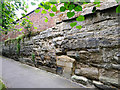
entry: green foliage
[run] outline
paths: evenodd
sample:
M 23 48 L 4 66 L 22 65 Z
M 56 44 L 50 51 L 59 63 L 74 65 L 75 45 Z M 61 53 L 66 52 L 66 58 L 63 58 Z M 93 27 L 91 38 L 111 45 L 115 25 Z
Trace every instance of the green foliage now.
M 20 54 L 20 43 L 17 43 L 17 54 Z
M 44 14 L 46 14 L 48 12 L 44 10 L 43 9 L 41 13 Z
M 100 0 L 94 0 L 94 4 L 100 4 Z
M 0 90 L 6 90 L 6 88 L 5 83 L 4 85 L 0 79 Z
M 60 8 L 60 12 L 63 12 L 67 9 L 63 6 L 61 7 Z
M 57 0 L 50 0 L 48 1 L 52 4 L 57 4 Z
M 9 37 L 7 40 L 6 38 L 5 42 L 4 40 L 5 46 L 12 41 L 11 40 Z
M 73 9 L 78 12 L 81 11 L 82 11 L 82 7 L 78 5 L 79 6 L 77 6 Z
M 50 6 L 45 4 L 44 7 L 46 10 L 50 9 L 51 7 Z
M 68 7 L 70 3 L 71 2 L 65 2 L 64 5 L 65 8 L 68 9 Z
M 16 22 L 15 24 L 15 19 L 19 19 L 16 16 L 15 11 L 20 9 L 24 11 L 25 13 L 23 13 L 22 14 L 23 18 L 26 14 L 24 14 L 27 13 L 27 8 L 30 6 L 26 5 L 26 4 L 24 0 L 20 1 L 21 0 L 4 0 L 4 2 L 2 2 L 2 11 L 0 11 L 2 14 L 2 18 L 4 19 L 0 19 L 0 23 L 2 23 L 2 28 L 0 25 L 0 29 L 1 28 L 3 32 L 1 32 L 7 35 L 8 31 L 12 30 L 16 30 L 15 28 Z M 79 12 L 82 11 L 82 6 L 79 5 L 83 4 L 87 4 L 91 1 L 89 0 L 50 0 L 49 2 L 45 1 L 47 2 L 41 2 L 38 6 L 43 9 L 41 12 L 42 14 L 46 14 L 51 11 L 54 12 L 58 12 L 57 7 L 56 7 L 58 3 L 60 3 L 64 4 L 64 6 L 60 6 L 60 10 L 58 11 L 62 12 L 67 12 L 67 17 L 69 18 L 73 18 L 71 17 L 75 16 L 75 12 Z M 27 19 L 23 19 L 22 23 L 20 25 L 22 26 L 29 31 L 32 25 L 33 25 L 31 21 Z M 93 9 L 92 12 L 95 13 L 96 11 L 96 7 L 100 7 L 100 2 L 101 4 L 100 0 L 94 0 L 94 2 L 92 2 L 96 5 Z M 74 27 L 75 25 L 77 27 L 75 28 L 81 29 L 82 27 L 81 25 L 77 26 L 77 22 L 73 22 L 75 23 L 71 23 L 70 26 L 73 27 Z M 75 19 L 78 21 L 80 21 L 80 22 L 85 20 L 84 16 L 81 15 Z M 116 9 L 116 13 L 120 13 L 120 4 Z M 54 13 L 50 13 L 48 14 L 52 17 L 56 15 Z M 37 4 L 33 1 L 32 0 L 31 5 L 35 5 Z M 38 9 L 36 9 L 35 12 L 38 13 L 41 11 Z M 48 22 L 48 18 L 46 16 L 45 18 L 45 22 Z M 22 27 L 21 29 L 18 29 L 18 31 L 22 31 Z M 120 0 L 116 0 L 116 2 L 119 2 Z M 10 2 L 15 1 L 12 3 Z M 37 29 L 36 27 L 33 28 Z
M 48 18 L 46 16 L 45 18 L 45 22 L 48 22 Z
M 74 16 L 75 14 L 75 12 L 67 12 L 67 17 L 70 18 Z
M 35 13 L 39 13 L 40 11 L 40 9 L 36 9 L 35 12 Z
M 120 13 L 120 4 L 116 9 L 116 13 Z
M 34 29 L 37 29 L 37 27 L 34 27 Z
M 76 6 L 72 3 L 68 6 L 68 10 L 70 10 L 70 11 L 74 9 L 75 7 Z
M 33 24 L 29 19 L 23 18 L 21 23 L 19 24 L 22 26 L 28 31 L 30 31 L 30 30 L 33 25 Z M 22 31 L 22 27 L 21 29 L 18 30 L 21 31 Z
M 2 0 L 1 4 L 0 5 L 1 5 L 1 9 L 2 9 L 0 12 L 2 16 L 2 27 L 0 27 L 2 30 L 0 32 L 1 32 L 6 35 L 7 35 L 7 33 L 11 30 L 16 30 L 15 27 L 16 23 L 15 20 L 19 18 L 16 17 L 15 11 L 19 10 L 20 9 L 24 11 L 25 12 L 27 12 L 26 8 L 23 7 L 26 7 L 26 2 L 25 4 L 24 0 L 22 2 L 19 0 Z M 23 16 L 26 14 L 22 14 Z
M 85 19 L 86 18 L 82 15 L 81 15 L 75 19 L 78 21 L 84 21 Z
M 72 28 L 77 25 L 77 22 L 74 22 L 69 25 L 72 27 Z
M 32 2 L 31 1 L 31 5 L 36 5 L 36 3 Z
M 32 60 L 35 64 L 35 55 L 36 54 L 32 53 Z
M 20 14 L 24 17 L 26 16 L 24 13 Z
M 115 0 L 117 3 L 120 2 L 120 0 Z
M 48 14 L 52 17 L 56 15 L 54 13 L 50 13 Z
M 22 34 L 15 38 L 17 41 L 17 43 L 20 43 L 21 40 L 24 41 L 25 35 L 26 34 Z
M 54 6 L 51 8 L 53 12 L 56 12 L 57 10 L 56 6 Z
M 83 27 L 80 25 L 75 27 L 78 29 L 81 29 Z
M 102 5 L 98 4 L 94 7 L 100 7 Z

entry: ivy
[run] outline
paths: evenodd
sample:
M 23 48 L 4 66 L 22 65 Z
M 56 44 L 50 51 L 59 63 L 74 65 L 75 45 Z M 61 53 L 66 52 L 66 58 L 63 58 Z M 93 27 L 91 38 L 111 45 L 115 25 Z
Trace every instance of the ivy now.
M 63 12 L 67 9 L 63 6 L 61 7 L 60 8 L 60 12 Z
M 37 29 L 37 27 L 34 27 L 34 29 Z
M 36 5 L 36 3 L 32 2 L 31 1 L 31 5 Z
M 57 10 L 56 6 L 54 6 L 51 8 L 53 12 L 56 12 Z
M 40 9 L 36 9 L 35 12 L 35 13 L 39 13 L 40 11 Z
M 72 28 L 77 25 L 77 22 L 74 22 L 69 25 L 72 27 Z
M 75 12 L 67 12 L 67 17 L 70 18 L 74 16 L 75 14 Z
M 46 10 L 50 9 L 51 7 L 50 6 L 45 4 L 44 7 Z
M 43 9 L 41 13 L 44 14 L 46 14 L 48 12 L 44 10 Z
M 46 16 L 45 18 L 45 22 L 48 22 L 48 18 Z
M 100 0 L 94 0 L 94 4 L 100 4 Z
M 80 25 L 75 27 L 78 29 L 81 29 L 83 27 Z
M 52 17 L 56 15 L 54 13 L 50 13 L 48 14 Z
M 82 11 L 82 7 L 81 6 L 77 6 L 73 9 L 78 12 L 81 11 Z
M 85 19 L 86 18 L 82 15 L 81 15 L 75 19 L 78 21 L 84 21 Z
M 70 3 L 71 2 L 65 2 L 64 5 L 65 8 L 68 9 L 68 7 Z
M 72 2 L 68 7 L 68 11 L 69 9 L 70 11 L 74 9 L 75 6 Z

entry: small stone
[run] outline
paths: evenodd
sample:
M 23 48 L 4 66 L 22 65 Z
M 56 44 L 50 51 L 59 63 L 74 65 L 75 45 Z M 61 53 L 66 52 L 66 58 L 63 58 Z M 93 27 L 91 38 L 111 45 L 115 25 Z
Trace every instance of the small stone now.
M 93 81 L 94 86 L 98 88 L 99 89 L 104 90 L 113 89 L 111 90 L 116 90 L 116 89 L 110 86 L 106 85 L 105 85 L 102 83 L 97 81 Z
M 113 69 L 109 70 L 103 69 L 99 69 L 99 80 L 104 83 L 109 85 L 110 84 L 117 86 L 120 86 L 119 81 L 119 71 L 117 70 L 111 70 Z
M 93 80 L 93 84 L 103 85 L 103 83 L 96 81 Z
M 80 54 L 86 54 L 90 52 L 87 51 L 79 51 Z
M 78 51 L 69 51 L 68 50 L 67 55 L 76 59 L 79 59 L 80 55 L 79 55 Z
M 118 57 L 114 56 L 114 59 L 118 61 L 120 59 Z
M 88 79 L 82 76 L 73 75 L 71 78 L 73 80 L 74 80 L 79 83 L 86 85 L 88 84 Z
M 37 51 L 39 49 L 37 48 L 33 48 L 34 51 Z
M 116 64 L 112 64 L 112 68 L 119 70 L 120 70 L 120 65 Z

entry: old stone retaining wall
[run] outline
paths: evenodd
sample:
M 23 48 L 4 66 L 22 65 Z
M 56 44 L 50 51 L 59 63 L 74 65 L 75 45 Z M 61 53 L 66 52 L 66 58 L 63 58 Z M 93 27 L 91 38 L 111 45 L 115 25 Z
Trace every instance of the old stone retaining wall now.
M 93 84 L 97 87 L 102 88 L 111 87 L 111 86 L 115 87 L 120 88 L 120 79 L 119 81 L 120 75 L 119 76 L 120 68 L 120 32 L 119 17 L 116 13 L 116 5 L 115 7 L 109 8 L 102 10 L 100 10 L 95 13 L 85 15 L 86 20 L 82 22 L 78 22 L 78 25 L 82 25 L 83 29 L 79 30 L 75 28 L 71 28 L 70 25 L 71 22 L 75 22 L 75 19 L 67 20 L 57 23 L 55 27 L 47 29 L 48 30 L 42 31 L 39 35 L 29 38 L 25 38 L 19 42 L 20 46 L 20 51 L 21 52 L 17 53 L 17 47 L 18 41 L 11 42 L 7 42 L 7 43 L 3 45 L 3 55 L 14 59 L 33 66 L 39 67 L 43 67 L 52 71 L 53 72 L 57 72 L 62 75 L 68 78 L 72 77 L 72 79 L 78 82 L 88 86 Z M 35 53 L 35 59 L 33 58 Z

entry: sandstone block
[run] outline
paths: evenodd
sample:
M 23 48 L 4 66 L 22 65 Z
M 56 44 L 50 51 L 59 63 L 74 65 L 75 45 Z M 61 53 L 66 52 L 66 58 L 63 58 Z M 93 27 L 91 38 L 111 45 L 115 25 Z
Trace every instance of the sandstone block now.
M 104 83 L 109 84 L 115 85 L 116 86 L 120 86 L 119 81 L 119 71 L 115 70 L 110 70 L 100 69 L 99 72 L 99 80 Z
M 74 59 L 64 55 L 61 56 L 57 56 L 57 61 L 70 62 L 74 62 L 76 60 Z
M 82 67 L 79 69 L 75 69 L 75 74 L 77 75 L 84 76 L 91 79 L 97 79 L 98 81 L 99 78 L 98 69 L 93 67 Z

